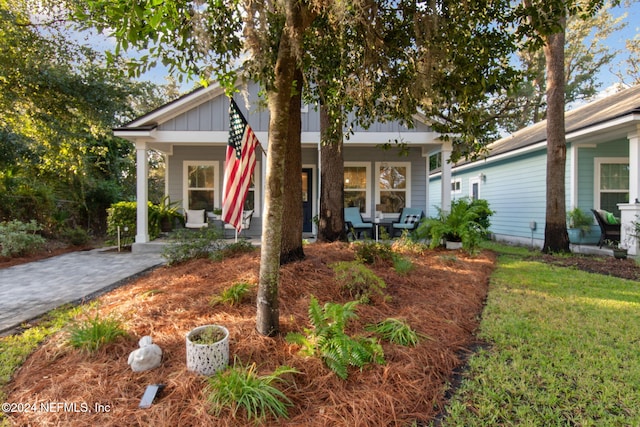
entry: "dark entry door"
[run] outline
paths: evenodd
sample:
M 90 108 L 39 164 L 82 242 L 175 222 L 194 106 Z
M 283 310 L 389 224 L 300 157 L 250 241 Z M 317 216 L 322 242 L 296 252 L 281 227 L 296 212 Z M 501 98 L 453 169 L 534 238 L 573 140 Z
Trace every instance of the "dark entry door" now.
M 303 221 L 303 232 L 312 232 L 312 169 L 306 168 L 302 170 L 302 199 Z

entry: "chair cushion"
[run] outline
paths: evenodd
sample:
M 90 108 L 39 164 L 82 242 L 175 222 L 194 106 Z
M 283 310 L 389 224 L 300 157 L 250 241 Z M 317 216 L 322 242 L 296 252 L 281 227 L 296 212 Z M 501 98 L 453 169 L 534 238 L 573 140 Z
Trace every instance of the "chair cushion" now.
M 613 213 L 605 211 L 605 216 L 604 216 L 607 223 L 608 224 L 612 225 L 616 225 L 619 223 L 617 219 L 614 215 Z
M 186 211 L 187 221 L 190 223 L 204 223 L 204 216 L 205 210 L 203 209 L 201 210 L 188 210 Z
M 412 224 L 418 221 L 419 219 L 419 215 L 407 215 L 404 220 L 404 223 L 408 224 Z

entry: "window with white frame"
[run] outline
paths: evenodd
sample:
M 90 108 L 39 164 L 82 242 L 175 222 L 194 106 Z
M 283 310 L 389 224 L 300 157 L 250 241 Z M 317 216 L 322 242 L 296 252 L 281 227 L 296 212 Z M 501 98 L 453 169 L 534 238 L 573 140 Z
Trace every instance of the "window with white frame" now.
M 452 194 L 458 194 L 462 192 L 462 181 L 460 178 L 456 178 L 451 180 L 451 190 Z
M 369 180 L 370 174 L 370 162 L 345 162 L 344 169 L 344 207 L 359 207 L 361 213 L 365 216 L 370 216 L 369 209 L 371 197 Z
M 259 200 L 260 194 L 259 192 L 260 188 L 260 162 L 257 162 L 254 171 L 252 175 L 244 205 L 244 211 L 253 210 L 254 212 L 254 216 L 259 216 L 259 211 L 255 208 L 260 206 Z
M 218 201 L 217 188 L 218 166 L 218 162 L 212 161 L 192 161 L 184 163 L 184 208 L 192 210 L 203 209 L 210 212 L 213 211 Z
M 595 201 L 596 207 L 613 213 L 617 216 L 621 216 L 617 204 L 620 203 L 628 203 L 629 199 L 629 160 L 626 158 L 595 158 Z
M 376 173 L 377 185 L 376 204 L 379 204 L 383 213 L 397 213 L 403 208 L 409 206 L 410 196 L 410 174 L 411 164 L 408 162 L 376 162 Z

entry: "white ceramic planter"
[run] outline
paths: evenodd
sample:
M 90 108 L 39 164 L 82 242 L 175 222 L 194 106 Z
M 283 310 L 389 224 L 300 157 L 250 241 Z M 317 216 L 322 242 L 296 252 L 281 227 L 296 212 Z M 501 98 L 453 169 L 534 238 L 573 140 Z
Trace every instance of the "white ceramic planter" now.
M 462 247 L 462 242 L 450 241 L 447 240 L 445 243 L 446 249 L 454 250 L 461 249 Z
M 186 334 L 186 347 L 187 369 L 190 371 L 209 376 L 214 374 L 218 371 L 223 369 L 228 365 L 229 357 L 229 332 L 225 327 L 217 325 L 203 325 L 192 330 Z M 224 333 L 223 339 L 212 344 L 203 344 L 192 342 L 191 338 L 200 334 L 208 327 L 213 327 L 221 329 Z

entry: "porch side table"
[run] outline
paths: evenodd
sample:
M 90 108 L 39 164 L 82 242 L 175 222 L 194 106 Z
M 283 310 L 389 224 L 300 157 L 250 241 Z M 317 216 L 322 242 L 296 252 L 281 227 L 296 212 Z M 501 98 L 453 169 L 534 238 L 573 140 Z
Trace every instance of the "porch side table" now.
M 393 222 L 389 220 L 379 219 L 381 218 L 375 218 L 373 222 L 374 223 L 375 235 L 375 239 L 377 243 L 379 240 L 380 231 L 380 227 L 386 228 L 388 232 L 392 226 Z

